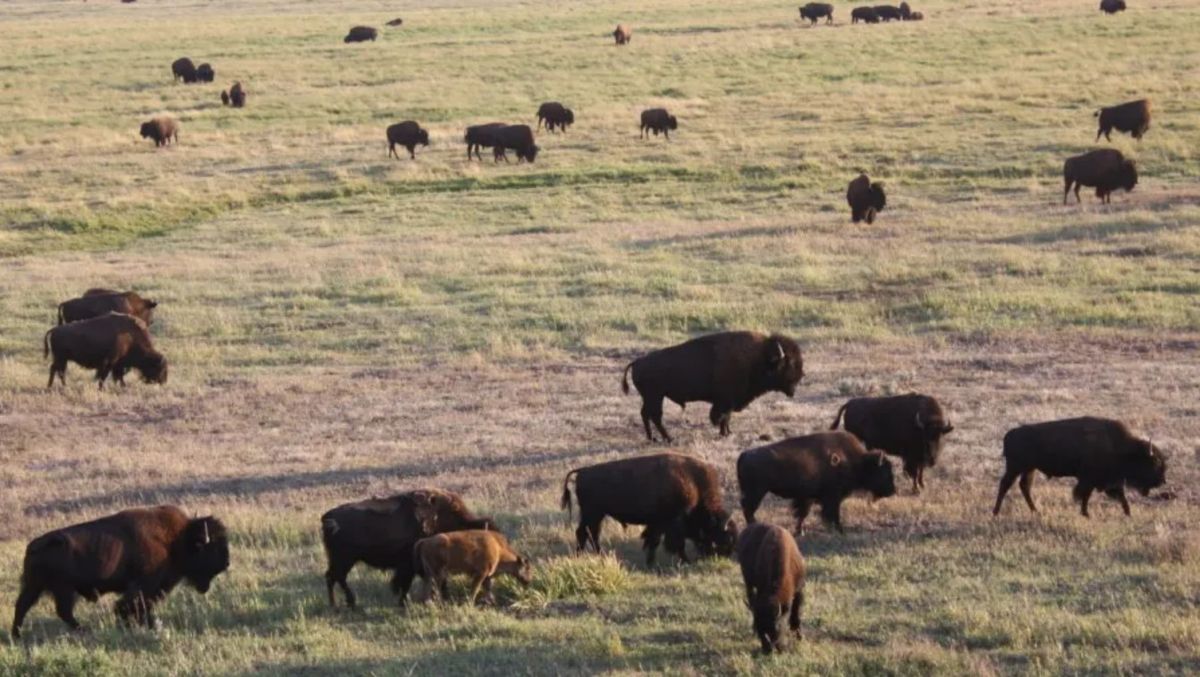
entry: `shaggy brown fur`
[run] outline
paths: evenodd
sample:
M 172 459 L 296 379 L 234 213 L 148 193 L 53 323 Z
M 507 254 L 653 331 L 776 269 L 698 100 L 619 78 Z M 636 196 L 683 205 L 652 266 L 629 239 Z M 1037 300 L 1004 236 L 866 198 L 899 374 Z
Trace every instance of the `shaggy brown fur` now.
M 158 304 L 153 300 L 144 298 L 132 291 L 125 292 L 103 289 L 89 289 L 82 297 L 59 303 L 57 319 L 59 325 L 70 322 L 97 317 L 113 312 L 131 315 L 141 320 L 148 326 L 152 324 L 154 311 Z
M 613 35 L 616 45 L 625 45 L 631 42 L 632 33 L 632 29 L 623 24 L 619 24 L 613 32 Z
M 669 141 L 669 132 L 678 128 L 677 118 L 673 115 L 669 114 L 667 110 L 662 108 L 646 109 L 641 113 L 640 122 L 640 138 L 645 138 L 647 131 L 651 132 L 656 136 L 661 132 Z
M 845 430 L 855 435 L 868 449 L 880 449 L 891 455 L 902 457 L 904 471 L 912 479 L 914 495 L 924 488 L 924 469 L 935 465 L 941 452 L 943 437 L 954 429 L 946 418 L 938 401 L 930 396 L 910 393 L 905 395 L 886 397 L 852 399 L 840 408 L 830 430 L 836 430 L 844 414 Z
M 47 388 L 51 388 L 56 374 L 64 387 L 67 362 L 74 362 L 85 368 L 95 369 L 100 390 L 110 373 L 114 381 L 124 386 L 124 375 L 131 369 L 137 369 L 146 382 L 165 384 L 167 380 L 167 362 L 165 357 L 155 349 L 146 324 L 136 317 L 118 313 L 109 313 L 102 316 L 60 325 L 46 332 L 44 339 L 44 357 L 53 356 Z
M 344 43 L 375 41 L 378 34 L 377 29 L 367 26 L 356 26 L 352 27 L 344 39 Z
M 174 119 L 167 117 L 155 117 L 148 121 L 143 123 L 140 128 L 140 134 L 142 138 L 149 138 L 155 141 L 156 147 L 165 146 L 172 142 L 178 144 L 178 137 L 179 125 Z
M 1151 121 L 1151 104 L 1148 98 L 1124 103 L 1116 106 L 1099 109 L 1094 115 L 1098 120 L 1097 142 L 1102 135 L 1110 142 L 1113 128 L 1120 132 L 1128 133 L 1139 141 L 1149 128 Z
M 782 649 L 778 623 L 787 614 L 790 628 L 798 640 L 801 635 L 800 627 L 801 611 L 804 602 L 805 564 L 794 537 L 781 527 L 761 523 L 749 525 L 738 541 L 736 552 L 745 585 L 747 605 L 752 612 L 754 632 L 761 642 L 765 655 Z
M 1139 181 L 1135 162 L 1125 158 L 1118 149 L 1098 149 L 1081 155 L 1068 158 L 1064 164 L 1064 192 L 1063 205 L 1067 204 L 1069 195 L 1073 186 L 1077 202 L 1081 202 L 1079 191 L 1082 186 L 1094 187 L 1096 196 L 1104 203 L 1111 203 L 1111 193 L 1120 188 L 1131 192 Z
M 495 530 L 466 530 L 435 535 L 418 541 L 413 549 L 413 568 L 427 583 L 432 598 L 448 599 L 447 585 L 450 574 L 464 574 L 470 576 L 472 588 L 469 598 L 470 604 L 475 604 L 482 589 L 485 603 L 493 604 L 492 583 L 495 575 L 504 574 L 512 576 L 526 586 L 530 583 L 532 575 L 531 563 L 512 549 L 505 537 Z
M 410 154 L 410 158 L 415 160 L 415 148 L 418 144 L 426 148 L 429 144 L 429 136 L 427 130 L 421 128 L 417 122 L 409 120 L 392 125 L 387 128 L 386 133 L 389 146 L 389 156 L 393 156 L 397 159 L 400 159 L 395 149 L 397 145 L 403 146 Z
M 869 224 L 873 223 L 876 215 L 886 207 L 886 196 L 883 184 L 878 182 L 872 183 L 866 174 L 862 173 L 849 183 L 847 191 L 847 201 L 852 211 L 852 222 L 857 223 L 864 220 Z

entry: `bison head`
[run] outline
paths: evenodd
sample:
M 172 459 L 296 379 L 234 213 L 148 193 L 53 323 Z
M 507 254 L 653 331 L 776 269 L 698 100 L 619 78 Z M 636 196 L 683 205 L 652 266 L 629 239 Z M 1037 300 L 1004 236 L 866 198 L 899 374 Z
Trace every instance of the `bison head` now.
M 1119 185 L 1127 191 L 1132 191 L 1138 182 L 1138 175 L 1134 160 L 1125 160 L 1122 164 L 1119 171 Z
M 152 138 L 157 140 L 159 135 L 157 126 L 153 121 L 141 123 L 140 134 L 142 138 Z
M 143 381 L 147 383 L 156 383 L 162 385 L 167 382 L 168 372 L 168 366 L 166 358 L 163 355 L 156 353 L 147 354 L 140 358 L 134 366 L 141 374 Z
M 804 376 L 801 350 L 793 339 L 780 335 L 772 335 L 765 345 L 766 357 L 768 389 L 781 392 L 789 397 L 793 397 L 797 386 Z
M 428 131 L 424 129 L 419 129 L 417 135 L 418 142 L 423 146 L 426 147 L 429 145 L 429 138 Z
M 570 109 L 564 109 L 564 116 L 563 120 L 566 125 L 571 125 L 575 122 L 573 111 Z
M 208 591 L 214 578 L 228 569 L 230 563 L 227 533 L 223 523 L 215 517 L 210 516 L 190 520 L 185 528 L 176 552 L 177 563 L 185 578 L 196 590 L 203 594 Z
M 926 445 L 926 458 L 931 466 L 935 465 L 941 450 L 943 436 L 954 430 L 954 426 L 943 420 L 940 414 L 931 416 L 926 414 L 925 418 L 919 410 L 915 416 L 914 424 Z
M 676 116 L 672 115 L 667 115 L 667 127 L 671 130 L 677 130 L 678 126 L 677 120 Z
M 1148 495 L 1150 490 L 1165 484 L 1166 460 L 1161 450 L 1155 447 L 1151 442 L 1138 440 L 1135 444 L 1135 449 L 1132 455 L 1126 459 L 1124 466 L 1124 473 L 1127 484 L 1135 488 L 1144 496 Z
M 536 157 L 540 149 L 538 145 L 530 145 L 525 151 L 523 157 L 526 161 L 531 163 L 535 162 Z
M 514 575 L 521 584 L 527 586 L 532 582 L 532 562 L 524 557 L 518 557 L 517 563 L 518 567 Z
M 859 489 L 867 491 L 873 498 L 885 498 L 895 495 L 896 491 L 892 462 L 884 456 L 883 452 L 873 451 L 866 455 L 859 470 Z

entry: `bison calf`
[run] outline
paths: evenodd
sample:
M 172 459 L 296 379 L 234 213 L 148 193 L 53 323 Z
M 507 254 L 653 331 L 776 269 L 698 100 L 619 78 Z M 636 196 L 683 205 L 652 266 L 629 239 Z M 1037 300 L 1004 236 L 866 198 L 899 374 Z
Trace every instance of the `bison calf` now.
M 532 581 L 532 568 L 530 562 L 513 550 L 504 536 L 497 531 L 487 530 L 465 530 L 435 535 L 419 540 L 413 549 L 413 569 L 426 581 L 431 598 L 448 599 L 448 577 L 453 574 L 465 574 L 471 578 L 470 604 L 475 604 L 481 591 L 485 592 L 484 603 L 493 604 L 492 581 L 497 574 L 511 575 L 526 586 Z
M 834 7 L 830 4 L 824 3 L 809 3 L 799 8 L 799 12 L 802 19 L 811 21 L 810 25 L 815 25 L 820 18 L 825 18 L 827 24 L 832 24 Z
M 237 108 L 244 107 L 246 99 L 246 93 L 240 81 L 233 84 L 229 91 L 221 91 L 221 98 L 223 105 L 231 105 Z
M 82 297 L 66 301 L 58 305 L 58 325 L 101 316 L 113 312 L 127 314 L 138 318 L 148 325 L 152 324 L 154 310 L 158 305 L 156 301 L 144 298 L 132 291 L 122 292 L 105 289 L 89 289 Z
M 179 125 L 173 118 L 159 116 L 141 124 L 140 131 L 141 138 L 151 138 L 157 147 L 165 146 L 172 142 L 178 144 L 178 133 Z
M 749 525 L 738 541 L 736 551 L 745 587 L 747 604 L 752 614 L 755 635 L 761 640 L 763 653 L 768 654 L 782 649 L 778 622 L 786 614 L 791 631 L 800 639 L 801 610 L 804 603 L 805 564 L 794 537 L 781 527 L 760 523 Z
M 389 126 L 386 131 L 387 140 L 389 145 L 389 156 L 393 156 L 398 160 L 400 159 L 395 149 L 398 144 L 410 152 L 410 159 L 415 160 L 415 148 L 418 144 L 426 148 L 429 144 L 429 138 L 428 131 L 420 127 L 417 122 L 409 120 Z
M 1096 196 L 1104 203 L 1111 203 L 1111 193 L 1121 187 L 1127 192 L 1133 190 L 1139 180 L 1135 162 L 1125 158 L 1118 149 L 1099 149 L 1069 158 L 1064 162 L 1064 192 L 1063 205 L 1067 204 L 1069 195 L 1073 186 L 1077 204 L 1081 202 L 1079 191 L 1082 186 L 1094 187 Z
M 124 375 L 131 369 L 139 370 L 145 382 L 166 384 L 168 371 L 166 358 L 154 348 L 146 324 L 136 317 L 118 313 L 110 313 L 102 316 L 65 324 L 53 328 L 44 335 L 44 358 L 53 355 L 47 389 L 52 386 L 56 374 L 64 387 L 67 362 L 74 362 L 85 368 L 96 370 L 96 377 L 101 390 L 110 373 L 114 381 L 124 386 Z
M 993 515 L 998 515 L 1006 494 L 1020 476 L 1020 489 L 1031 511 L 1037 512 L 1031 493 L 1035 472 L 1039 471 L 1049 477 L 1074 477 L 1078 479 L 1072 495 L 1080 505 L 1082 515 L 1088 517 L 1088 503 L 1092 492 L 1099 490 L 1120 503 L 1125 515 L 1131 515 L 1124 489 L 1127 484 L 1137 489 L 1144 495 L 1165 482 L 1166 461 L 1161 452 L 1148 441 L 1133 436 L 1124 424 L 1115 420 L 1091 417 L 1082 417 L 1021 426 L 1011 430 L 1004 436 L 1003 449 L 1006 468 L 1001 480 Z
M 886 196 L 882 182 L 871 182 L 867 174 L 863 173 L 849 183 L 847 194 L 847 200 L 852 212 L 852 222 L 857 223 L 865 220 L 868 224 L 872 224 L 876 215 L 886 207 Z
M 943 437 L 954 430 L 934 397 L 913 393 L 905 395 L 873 398 L 854 398 L 840 408 L 830 430 L 836 430 L 843 417 L 845 430 L 855 435 L 867 448 L 882 450 L 891 455 L 903 458 L 903 471 L 912 479 L 914 495 L 924 488 L 924 468 L 935 466 L 942 447 Z
M 367 26 L 353 26 L 344 39 L 344 43 L 362 42 L 369 41 L 375 41 L 378 34 L 377 29 Z
M 538 129 L 542 128 L 544 122 L 547 130 L 553 133 L 556 127 L 560 130 L 564 132 L 568 126 L 572 125 L 574 121 L 574 115 L 572 110 L 557 102 L 546 102 L 541 105 L 537 111 L 538 123 Z
M 619 24 L 613 32 L 613 35 L 616 45 L 625 45 L 631 42 L 632 33 L 632 29 L 623 24 Z
M 661 132 L 669 141 L 669 132 L 678 128 L 677 118 L 673 115 L 669 114 L 666 109 L 659 108 L 645 110 L 641 113 L 640 138 L 645 138 L 646 131 L 651 131 L 656 136 Z
M 1111 131 L 1115 129 L 1120 132 L 1128 133 L 1139 141 L 1149 128 L 1151 120 L 1151 104 L 1147 98 L 1110 107 L 1101 108 L 1094 115 L 1098 120 L 1097 142 L 1102 135 L 1111 142 Z

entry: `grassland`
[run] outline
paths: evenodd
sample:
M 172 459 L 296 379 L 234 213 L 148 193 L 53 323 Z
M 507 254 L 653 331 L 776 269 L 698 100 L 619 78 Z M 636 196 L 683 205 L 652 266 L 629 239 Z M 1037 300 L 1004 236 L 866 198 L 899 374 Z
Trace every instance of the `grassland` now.
M 385 2 L 13 2 L 0 18 L 0 515 L 0 611 L 11 609 L 24 542 L 44 530 L 137 504 L 166 501 L 222 516 L 234 530 L 234 566 L 207 597 L 180 590 L 164 606 L 160 633 L 115 628 L 108 604 L 81 608 L 90 635 L 68 636 L 44 601 L 26 623 L 27 642 L 0 641 L 0 674 L 634 674 L 930 674 L 1193 673 L 1200 669 L 1200 428 L 1200 112 L 1199 7 L 1185 0 L 1141 1 L 1120 17 L 1102 17 L 1091 2 L 923 2 L 924 23 L 851 28 L 842 2 L 836 27 L 801 27 L 794 4 L 743 2 L 540 3 L 418 0 L 400 10 Z M 556 508 L 561 476 L 573 466 L 658 449 L 640 441 L 636 400 L 619 395 L 619 369 L 633 354 L 699 333 L 729 328 L 783 329 L 802 340 L 810 376 L 794 401 L 770 395 L 733 419 L 734 436 L 718 440 L 700 411 L 667 412 L 680 449 L 719 464 L 733 502 L 732 459 L 749 445 L 825 427 L 848 395 L 923 390 L 946 402 L 958 429 L 924 496 L 847 504 L 848 536 L 813 529 L 801 543 L 811 570 L 803 646 L 768 660 L 756 655 L 733 562 L 643 568 L 634 530 L 605 527 L 616 558 L 574 558 L 567 516 Z M 395 608 L 378 573 L 352 576 L 366 609 L 329 611 L 324 600 L 316 516 L 338 502 L 426 484 L 462 492 L 540 562 L 533 589 L 502 588 L 499 609 Z M 1065 482 L 1039 483 L 1040 517 L 1012 502 L 998 520 L 989 518 L 1004 430 L 1019 423 L 1085 413 L 1118 416 L 1171 452 L 1170 501 L 1136 499 L 1132 519 L 1102 500 L 1089 521 L 1073 512 Z M 100 393 L 73 367 L 65 391 L 46 392 L 40 340 L 58 302 L 94 285 L 135 288 L 162 301 L 155 339 L 173 363 L 169 385 Z M 1144 141 L 1113 140 L 1139 161 L 1142 182 L 1109 205 L 1061 206 L 1061 160 L 1094 146 L 1094 108 L 1143 96 L 1153 98 L 1157 119 Z M 490 120 L 528 121 L 544 99 L 573 106 L 578 122 L 566 135 L 542 135 L 534 166 L 465 162 L 461 128 Z M 859 168 L 888 184 L 890 205 L 873 227 L 850 225 L 842 193 Z M 412 162 L 387 159 L 383 127 L 410 117 L 430 128 L 433 143 Z M 181 145 L 159 152 L 136 136 L 138 121 L 165 111 L 182 121 Z M 673 140 L 637 140 L 637 112 L 664 104 L 681 118 Z M 172 85 L 168 64 L 183 54 L 216 66 L 217 84 Z M 406 25 L 365 46 L 340 42 L 350 24 L 381 25 L 399 12 Z M 222 109 L 217 93 L 235 79 L 251 93 L 246 110 Z M 634 43 L 618 50 L 606 34 L 618 20 L 635 26 Z M 768 518 L 786 523 L 784 505 L 768 500 Z

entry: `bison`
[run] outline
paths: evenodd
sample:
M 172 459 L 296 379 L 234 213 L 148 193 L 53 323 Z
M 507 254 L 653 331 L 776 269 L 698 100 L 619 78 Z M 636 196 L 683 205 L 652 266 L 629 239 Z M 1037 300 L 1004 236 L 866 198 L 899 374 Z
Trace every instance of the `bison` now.
M 810 21 L 810 25 L 815 25 L 820 18 L 825 18 L 827 24 L 833 24 L 833 15 L 834 9 L 832 5 L 827 3 L 809 3 L 799 8 L 799 12 L 802 19 Z
M 1123 423 L 1115 420 L 1092 417 L 1082 417 L 1020 426 L 1007 432 L 1003 441 L 1005 467 L 993 513 L 998 516 L 1006 493 L 1020 476 L 1020 489 L 1031 511 L 1038 512 L 1030 492 L 1035 474 L 1038 470 L 1049 477 L 1073 477 L 1078 479 L 1072 495 L 1080 505 L 1082 515 L 1088 517 L 1088 503 L 1092 492 L 1099 490 L 1120 503 L 1125 515 L 1130 516 L 1130 507 L 1124 492 L 1126 484 L 1136 488 L 1144 495 L 1165 482 L 1166 460 L 1161 451 L 1148 441 L 1135 437 Z
M 400 159 L 395 149 L 397 145 L 403 146 L 410 154 L 410 158 L 415 160 L 415 148 L 418 144 L 426 148 L 429 144 L 429 138 L 428 131 L 420 127 L 417 122 L 409 120 L 389 126 L 386 131 L 387 140 L 389 145 L 389 156 L 393 156 L 398 160 Z
M 334 585 L 341 586 L 348 607 L 356 607 L 356 597 L 348 585 L 346 576 L 359 561 L 378 569 L 393 572 L 391 587 L 403 606 L 415 573 L 413 566 L 413 547 L 420 539 L 444 532 L 474 529 L 497 530 L 491 518 L 477 518 L 458 495 L 437 489 L 419 489 L 385 498 L 374 498 L 335 507 L 321 517 L 321 533 L 328 564 L 325 576 L 329 604 L 335 607 Z
M 413 570 L 427 582 L 431 598 L 439 596 L 444 599 L 448 598 L 448 579 L 451 574 L 465 574 L 471 577 L 472 585 L 469 602 L 475 604 L 481 591 L 485 594 L 484 602 L 492 604 L 492 581 L 497 574 L 511 575 L 525 586 L 532 581 L 532 567 L 529 561 L 514 551 L 503 534 L 490 530 L 464 530 L 430 536 L 417 541 L 413 549 Z
M 246 93 L 240 81 L 233 84 L 229 91 L 221 91 L 221 98 L 223 105 L 231 105 L 237 108 L 245 107 Z
M 892 465 L 882 452 L 869 452 L 855 436 L 842 430 L 787 439 L 773 444 L 748 450 L 740 454 L 737 461 L 738 482 L 741 492 L 741 504 L 747 523 L 755 523 L 754 515 L 767 492 L 791 500 L 798 533 L 802 533 L 804 522 L 814 502 L 820 504 L 823 520 L 842 532 L 841 503 L 853 492 L 865 491 L 875 498 L 886 498 L 896 494 Z
M 737 527 L 723 506 L 720 479 L 715 467 L 696 458 L 676 453 L 664 453 L 617 460 L 572 470 L 563 478 L 562 509 L 571 510 L 570 478 L 575 475 L 580 516 L 576 534 L 578 550 L 583 551 L 590 545 L 598 553 L 602 521 L 607 516 L 623 524 L 646 525 L 641 536 L 648 566 L 654 564 L 657 547 L 665 539 L 665 549 L 686 563 L 685 541 L 691 539 L 701 555 L 730 554 L 736 539 Z
M 901 19 L 906 21 L 911 20 L 913 12 L 912 12 L 911 8 L 907 2 L 901 2 L 898 7 L 900 13 Z
M 683 407 L 689 402 L 706 402 L 711 404 L 709 419 L 723 437 L 730 433 L 731 412 L 741 411 L 758 397 L 768 392 L 777 391 L 792 397 L 804 374 L 801 350 L 793 339 L 778 334 L 766 335 L 754 332 L 737 331 L 711 334 L 647 354 L 632 361 L 624 369 L 620 388 L 627 395 L 629 391 L 628 378 L 631 372 L 633 383 L 642 398 L 641 416 L 647 439 L 653 441 L 650 425 L 654 424 L 666 443 L 672 441 L 662 422 L 662 406 L 664 397 Z
M 938 401 L 930 396 L 911 393 L 905 395 L 871 398 L 854 398 L 840 408 L 830 430 L 836 430 L 843 419 L 845 430 L 855 435 L 867 448 L 880 450 L 903 459 L 903 470 L 912 480 L 914 494 L 919 494 L 924 487 L 924 468 L 935 466 L 943 444 L 943 437 L 955 429 L 946 418 Z
M 879 19 L 885 22 L 893 20 L 903 20 L 903 13 L 899 7 L 887 5 L 880 5 L 874 7 L 875 12 Z
M 632 29 L 623 24 L 619 24 L 613 32 L 612 34 L 616 45 L 625 45 L 631 42 L 632 33 Z
M 1078 203 L 1082 202 L 1079 193 L 1081 186 L 1094 187 L 1096 196 L 1104 203 L 1111 203 L 1111 193 L 1121 187 L 1127 192 L 1133 190 L 1139 180 L 1135 162 L 1125 158 L 1118 149 L 1099 149 L 1066 159 L 1064 166 L 1064 192 L 1063 205 L 1067 204 L 1072 187 Z
M 59 325 L 66 323 L 97 317 L 113 312 L 131 315 L 141 320 L 147 325 L 152 325 L 154 310 L 159 303 L 151 299 L 144 298 L 132 291 L 125 292 L 103 289 L 89 289 L 83 297 L 66 301 L 58 305 L 57 321 Z
M 494 134 L 496 130 L 507 126 L 506 123 L 493 122 L 469 127 L 466 130 L 464 137 L 467 147 L 468 160 L 470 160 L 473 152 L 477 159 L 482 160 L 480 153 L 481 148 L 492 148 L 495 144 Z
M 1101 0 L 1099 8 L 1102 12 L 1112 15 L 1126 10 L 1126 4 L 1125 0 Z
M 157 147 L 168 146 L 171 142 L 178 143 L 178 134 L 179 124 L 171 117 L 159 116 L 142 123 L 140 129 L 140 137 L 153 139 Z
M 190 58 L 184 57 L 176 60 L 172 63 L 171 68 L 174 80 L 178 81 L 182 80 L 185 84 L 196 83 L 196 67 Z
M 761 642 L 763 653 L 768 654 L 782 649 L 778 621 L 787 614 L 790 628 L 798 640 L 801 635 L 800 624 L 802 607 L 804 603 L 805 564 L 794 537 L 782 527 L 759 523 L 749 525 L 738 540 L 736 551 L 746 591 L 746 603 L 752 614 L 754 632 Z
M 640 138 L 645 138 L 646 131 L 652 131 L 656 137 L 660 132 L 669 140 L 669 132 L 678 128 L 677 118 L 673 115 L 670 115 L 666 109 L 660 108 L 644 110 L 641 114 Z
M 207 63 L 203 63 L 196 67 L 195 76 L 195 80 L 198 82 L 205 82 L 210 83 L 214 81 L 215 77 L 215 72 L 211 65 Z
M 503 159 L 508 162 L 506 150 L 514 150 L 518 157 L 518 161 L 534 162 L 540 149 L 535 143 L 532 129 L 525 125 L 510 125 L 498 127 L 490 132 L 493 145 L 494 162 Z
M 377 37 L 378 33 L 377 29 L 367 26 L 353 26 L 344 39 L 344 43 L 349 43 L 371 41 L 375 41 Z
M 913 11 L 910 15 L 907 20 L 912 21 L 922 21 L 924 18 L 923 13 L 919 11 Z
M 557 102 L 548 102 L 541 104 L 537 112 L 538 122 L 538 130 L 542 128 L 543 123 L 550 132 L 554 131 L 556 127 L 564 132 L 568 126 L 572 125 L 574 121 L 574 115 L 572 110 Z
M 56 374 L 64 387 L 67 362 L 73 361 L 82 367 L 95 370 L 100 390 L 110 374 L 115 382 L 125 386 L 124 375 L 131 369 L 137 369 L 147 383 L 166 384 L 168 371 L 166 358 L 154 348 L 146 324 L 136 317 L 119 313 L 109 313 L 102 316 L 56 326 L 44 334 L 44 358 L 53 356 L 47 388 L 51 388 Z
M 878 212 L 882 211 L 886 205 L 886 196 L 883 184 L 878 182 L 873 183 L 865 173 L 860 173 L 860 175 L 849 183 L 846 196 L 852 213 L 852 222 L 857 223 L 865 220 L 868 224 L 872 224 Z
M 403 18 L 396 18 L 386 22 L 386 25 L 390 27 L 397 27 L 403 24 Z
M 104 593 L 121 593 L 115 608 L 118 619 L 125 624 L 135 620 L 151 628 L 157 624 L 152 609 L 183 580 L 204 595 L 215 578 L 229 567 L 229 549 L 226 530 L 221 521 L 212 516 L 191 518 L 177 506 L 165 505 L 123 511 L 96 520 L 51 531 L 31 541 L 26 549 L 11 634 L 17 640 L 26 614 L 47 591 L 53 596 L 58 617 L 73 630 L 82 629 L 73 612 L 79 595 L 94 603 Z
M 880 17 L 875 8 L 867 6 L 861 6 L 853 9 L 851 13 L 852 20 L 852 24 L 861 21 L 868 23 L 876 23 L 880 22 Z
M 1151 120 L 1151 104 L 1148 98 L 1099 109 L 1094 115 L 1098 120 L 1099 125 L 1096 142 L 1103 136 L 1110 142 L 1112 129 L 1122 132 L 1131 134 L 1133 138 L 1139 140 L 1149 128 Z

